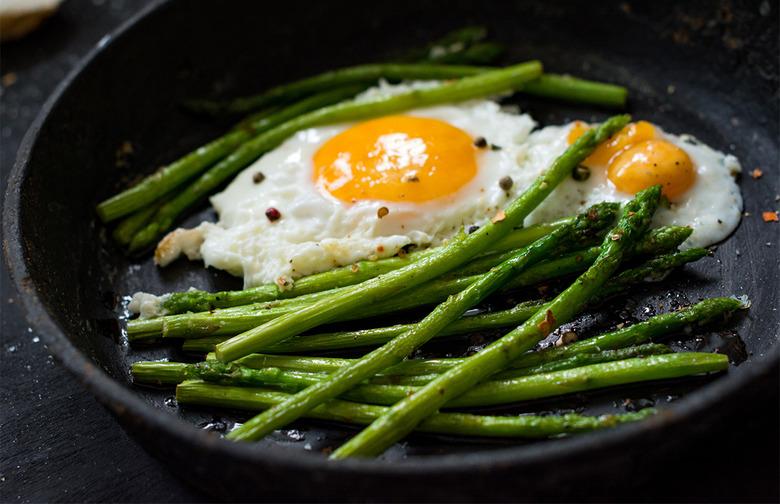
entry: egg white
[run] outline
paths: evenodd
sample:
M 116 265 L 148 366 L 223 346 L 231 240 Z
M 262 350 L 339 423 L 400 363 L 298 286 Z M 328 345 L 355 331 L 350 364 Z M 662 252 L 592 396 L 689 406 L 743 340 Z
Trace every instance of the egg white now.
M 219 223 L 204 223 L 192 230 L 177 230 L 166 239 L 165 254 L 158 254 L 159 264 L 165 264 L 182 252 L 192 259 L 202 259 L 205 264 L 243 277 L 246 287 L 274 282 L 282 288 L 290 287 L 296 278 L 361 260 L 391 256 L 407 245 L 422 247 L 441 245 L 463 227 L 485 222 L 514 195 L 499 187 L 498 180 L 509 174 L 522 186 L 530 184 L 536 176 L 525 177 L 517 172 L 516 157 L 536 124 L 529 116 L 505 111 L 494 101 L 479 100 L 465 103 L 412 110 L 405 115 L 439 119 L 459 128 L 474 138 L 485 137 L 489 143 L 502 148 L 487 148 L 478 152 L 478 174 L 455 193 L 422 203 L 373 200 L 358 201 L 350 204 L 321 193 L 314 187 L 312 157 L 322 144 L 355 124 L 351 123 L 318 127 L 299 132 L 239 174 L 225 190 L 210 199 L 219 216 Z M 273 223 L 264 214 L 269 207 L 280 211 L 281 218 Z M 380 219 L 377 212 L 383 206 L 389 213 Z M 254 183 L 257 172 L 264 174 L 262 182 Z
M 713 149 L 689 135 L 673 135 L 654 125 L 659 137 L 683 149 L 691 159 L 696 176 L 691 187 L 684 193 L 656 211 L 651 226 L 658 227 L 667 225 L 690 226 L 694 231 L 680 248 L 705 247 L 724 240 L 735 230 L 740 221 L 743 209 L 743 200 L 734 176 L 741 172 L 741 166 L 736 157 Z M 543 222 L 569 216 L 582 211 L 591 205 L 603 201 L 624 202 L 633 198 L 633 194 L 619 191 L 607 177 L 607 171 L 604 167 L 591 167 L 589 178 L 581 182 L 568 176 L 536 210 L 529 215 L 525 223 Z M 539 173 L 553 162 L 568 146 L 568 136 L 573 125 L 549 126 L 533 133 L 518 160 L 519 169 Z
M 530 116 L 503 108 L 491 100 L 476 100 L 463 103 L 418 109 L 404 114 L 442 120 L 493 146 L 478 154 L 478 174 L 457 192 L 428 202 L 360 201 L 350 204 L 321 193 L 314 187 L 312 159 L 319 146 L 355 124 L 347 123 L 314 128 L 299 132 L 244 170 L 225 190 L 210 199 L 220 218 L 217 223 L 205 222 L 192 230 L 177 230 L 164 239 L 157 251 L 158 264 L 165 265 L 183 253 L 191 259 L 202 259 L 205 264 L 243 277 L 245 287 L 274 283 L 285 290 L 299 277 L 364 260 L 390 256 L 411 244 L 419 247 L 436 246 L 446 242 L 463 226 L 482 225 L 527 188 L 566 149 L 571 125 L 548 127 L 534 131 L 536 125 Z M 688 152 L 697 174 L 694 184 L 685 194 L 655 214 L 653 226 L 671 225 L 692 226 L 695 231 L 682 248 L 710 245 L 726 238 L 738 225 L 742 210 L 742 199 L 733 176 L 741 169 L 735 157 L 714 150 L 688 136 L 675 136 L 656 129 L 662 137 Z M 630 200 L 633 195 L 618 191 L 606 177 L 606 169 L 594 168 L 586 181 L 577 181 L 568 176 L 526 220 L 525 225 L 574 215 L 597 202 Z M 409 90 L 410 85 L 382 85 L 367 92 L 365 96 Z M 282 218 L 272 223 L 265 214 L 270 207 L 279 210 Z M 498 181 L 507 175 L 514 180 L 508 191 L 499 187 Z M 377 212 L 383 206 L 389 212 L 380 219 Z M 262 183 L 255 182 L 258 172 L 263 174 Z M 410 87 L 422 87 L 429 83 L 416 83 Z

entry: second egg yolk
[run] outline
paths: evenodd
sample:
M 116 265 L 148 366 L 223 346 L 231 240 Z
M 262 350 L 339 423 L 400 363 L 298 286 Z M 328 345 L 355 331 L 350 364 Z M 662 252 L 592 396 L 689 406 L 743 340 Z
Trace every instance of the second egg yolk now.
M 407 116 L 390 116 L 360 123 L 327 141 L 314 155 L 314 180 L 318 189 L 346 202 L 373 200 L 423 202 L 456 192 L 477 174 L 477 153 L 470 135 L 459 129 L 440 120 Z
M 583 163 L 585 166 L 606 165 L 617 154 L 629 146 L 644 141 L 652 139 L 655 135 L 655 131 L 653 127 L 649 122 L 643 121 L 639 121 L 627 125 L 618 132 L 597 147 L 594 151 Z M 571 129 L 568 139 L 570 145 L 590 128 L 590 126 L 578 120 Z
M 582 163 L 590 168 L 606 167 L 608 177 L 618 190 L 634 194 L 653 185 L 662 185 L 662 194 L 671 200 L 680 196 L 693 184 L 695 173 L 691 159 L 684 150 L 665 140 L 657 138 L 653 125 L 645 121 L 639 121 L 628 125 L 600 145 Z M 571 144 L 591 127 L 585 123 L 577 121 L 569 133 L 568 140 Z
M 662 194 L 673 200 L 685 192 L 693 183 L 695 175 L 690 158 L 682 149 L 668 142 L 661 140 L 649 140 L 635 145 L 625 150 L 616 156 L 608 166 L 608 178 L 621 192 L 635 193 L 653 185 L 662 185 Z

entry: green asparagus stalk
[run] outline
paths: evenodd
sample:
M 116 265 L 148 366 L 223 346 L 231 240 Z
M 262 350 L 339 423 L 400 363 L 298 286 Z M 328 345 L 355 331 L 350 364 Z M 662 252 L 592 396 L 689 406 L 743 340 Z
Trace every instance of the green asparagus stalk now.
M 472 284 L 436 307 L 432 312 L 408 331 L 369 353 L 352 364 L 331 373 L 326 380 L 321 381 L 296 394 L 278 407 L 264 412 L 245 423 L 229 435 L 232 439 L 251 440 L 260 439 L 274 430 L 302 416 L 305 412 L 326 401 L 336 397 L 380 371 L 399 362 L 472 307 L 477 304 L 512 277 L 530 265 L 567 249 L 613 220 L 615 216 L 602 212 L 602 205 L 576 217 L 573 222 L 562 226 L 495 267 Z
M 703 326 L 725 320 L 743 306 L 741 301 L 731 298 L 714 298 L 704 300 L 693 305 L 665 314 L 655 316 L 645 321 L 630 325 L 589 339 L 578 341 L 559 347 L 552 347 L 539 351 L 529 351 L 515 360 L 509 365 L 509 369 L 515 369 L 541 366 L 547 363 L 603 350 L 614 350 L 657 340 L 672 333 Z M 305 357 L 289 355 L 263 354 L 252 354 L 237 361 L 242 365 L 252 368 L 272 367 L 321 372 L 330 372 L 351 362 L 349 359 L 338 359 L 330 357 Z M 381 372 L 384 375 L 418 375 L 444 372 L 453 366 L 465 362 L 465 357 L 429 360 L 408 359 Z M 493 314 L 483 314 L 459 319 L 453 325 Z M 463 333 L 483 328 L 482 326 L 471 326 L 462 330 Z
M 244 114 L 273 105 L 288 103 L 317 92 L 347 86 L 375 84 L 379 79 L 398 80 L 445 80 L 478 75 L 486 72 L 484 67 L 465 65 L 447 65 L 424 63 L 374 63 L 338 69 L 274 87 L 258 95 L 236 99 L 229 102 L 200 101 L 196 100 L 188 102 L 188 107 L 195 111 L 213 115 Z
M 212 357 L 201 363 L 191 363 L 151 361 L 135 362 L 132 367 L 133 382 L 158 385 L 175 385 L 190 379 L 199 379 L 232 385 L 247 386 L 286 385 L 296 389 L 301 388 L 299 380 L 306 372 L 311 379 L 321 380 L 328 373 L 354 364 L 355 360 L 329 357 L 309 357 L 279 358 L 284 356 L 254 354 L 227 365 L 219 363 Z M 496 375 L 493 379 L 505 379 L 575 368 L 587 365 L 672 352 L 671 348 L 662 344 L 649 343 L 626 348 L 583 353 L 534 366 L 512 369 Z M 416 385 L 425 384 L 441 372 L 437 369 L 448 369 L 441 364 L 455 365 L 450 359 L 404 361 L 374 375 L 368 382 L 375 384 Z M 409 361 L 415 366 L 402 366 Z
M 229 132 L 188 154 L 144 179 L 138 184 L 102 202 L 97 207 L 97 212 L 103 222 L 109 222 L 138 210 L 144 215 L 150 212 L 147 207 L 216 162 L 224 158 L 245 142 L 257 135 L 293 118 L 316 109 L 337 103 L 358 93 L 361 89 L 353 86 L 336 88 L 311 96 L 280 110 L 269 109 L 257 113 L 249 120 L 243 121 Z M 126 231 L 120 235 L 123 245 L 131 242 Z M 166 200 L 162 205 L 168 204 Z
M 201 313 L 173 315 L 160 318 L 130 320 L 127 325 L 129 341 L 160 337 L 179 337 L 191 339 L 199 339 L 209 336 L 233 335 L 297 310 L 306 303 L 311 303 L 337 293 L 344 292 L 343 288 L 303 295 L 295 298 Z M 413 289 L 403 298 L 391 298 L 366 308 L 345 314 L 336 320 L 343 321 L 369 317 L 441 302 L 449 295 L 459 292 L 477 279 L 476 275 L 471 277 L 438 279 Z M 562 256 L 558 259 L 533 266 L 510 281 L 505 287 L 511 289 L 540 283 L 559 277 L 580 272 L 589 267 L 601 251 L 599 246 L 582 251 Z M 629 285 L 662 276 L 664 272 L 696 259 L 707 253 L 704 249 L 691 249 L 685 252 L 658 258 L 621 274 L 608 282 L 609 293 L 619 291 Z M 655 253 L 675 248 L 689 234 L 681 231 L 687 228 L 660 228 L 647 234 L 634 251 L 640 254 Z M 359 338 L 363 345 L 372 344 L 369 338 L 380 337 L 381 329 L 378 333 L 364 332 L 344 336 L 348 338 Z M 343 345 L 337 348 L 360 346 L 357 339 L 351 341 L 339 338 Z M 211 351 L 214 344 L 224 341 L 224 337 L 204 343 L 207 351 Z M 285 347 L 285 341 L 269 347 L 277 351 Z M 201 346 L 195 343 L 188 350 L 204 350 Z M 508 324 L 519 323 L 516 318 L 509 319 Z M 539 304 L 533 302 L 526 307 L 530 309 Z
M 128 339 L 132 342 L 152 338 L 187 338 L 185 349 L 189 351 L 212 351 L 216 345 L 230 337 L 257 325 L 298 310 L 308 302 L 328 296 L 326 292 L 291 299 L 281 306 L 272 303 L 222 310 L 210 313 L 173 315 L 161 318 L 132 321 L 128 325 Z M 403 327 L 398 326 L 330 334 L 296 336 L 268 347 L 266 351 L 282 352 L 322 350 L 381 344 L 398 334 Z M 670 271 L 709 254 L 705 249 L 690 249 L 650 259 L 641 265 L 623 272 L 608 281 L 598 293 L 599 299 L 622 291 L 634 284 L 660 280 Z M 409 295 L 400 300 L 392 298 L 368 308 L 343 315 L 337 321 L 348 321 L 441 302 L 449 295 L 459 292 L 475 280 L 477 276 L 450 280 L 446 282 L 433 281 L 431 285 L 412 289 Z M 521 304 L 510 311 L 469 317 L 452 328 L 445 329 L 443 335 L 461 334 L 465 331 L 497 328 L 522 323 L 545 304 L 539 300 L 533 300 Z M 577 261 L 578 253 L 532 267 L 525 273 L 518 276 L 504 286 L 508 289 L 535 284 L 558 277 L 580 272 L 594 262 L 592 257 Z M 586 250 L 587 256 L 597 256 L 600 248 Z
M 554 299 L 549 308 L 540 311 L 522 325 L 501 338 L 470 358 L 464 363 L 454 367 L 433 380 L 411 396 L 399 402 L 385 415 L 333 452 L 332 458 L 377 455 L 410 432 L 416 424 L 437 411 L 441 406 L 463 394 L 480 381 L 505 368 L 514 360 L 547 336 L 558 325 L 569 320 L 590 301 L 598 289 L 618 268 L 624 256 L 635 244 L 648 226 L 660 198 L 660 186 L 655 186 L 638 193 L 635 199 L 627 203 L 618 225 L 607 235 L 602 246 L 602 251 L 595 263 L 569 287 Z
M 407 265 L 407 260 L 396 256 L 376 261 L 360 261 L 356 267 L 350 266 L 306 277 L 296 282 L 292 289 L 283 292 L 279 297 L 285 298 L 324 290 L 335 287 L 351 285 Z M 448 275 L 468 276 L 482 273 L 516 253 L 519 248 L 524 247 L 548 234 L 573 218 L 568 218 L 546 223 L 533 225 L 515 230 L 507 237 L 495 245 L 490 253 L 479 257 L 463 266 L 451 271 Z M 182 298 L 193 300 L 188 303 L 183 301 L 176 311 L 197 311 L 197 307 L 203 311 L 215 308 L 220 304 L 225 307 L 247 304 L 243 301 L 253 302 L 246 296 L 259 296 L 262 290 L 279 292 L 276 285 L 262 286 L 256 291 L 252 289 L 222 293 L 214 295 L 201 295 L 199 290 L 182 293 Z M 667 226 L 650 231 L 637 247 L 636 253 L 640 255 L 655 255 L 668 252 L 677 248 L 693 232 L 691 228 L 675 226 Z M 579 260 L 576 254 L 562 257 L 564 262 L 571 261 L 582 266 L 577 272 L 584 270 L 597 255 L 596 248 L 585 252 Z M 541 268 L 538 273 L 528 278 L 538 278 L 545 275 L 542 271 L 553 271 L 553 277 L 542 278 L 542 281 L 561 275 L 560 265 L 548 268 Z M 408 258 L 414 260 L 435 252 L 434 248 L 411 253 Z M 513 286 L 527 285 L 536 281 L 531 279 L 519 280 Z M 442 292 L 456 292 L 451 287 L 443 287 Z M 382 313 L 388 312 L 392 307 L 382 307 Z M 171 298 L 171 303 L 175 303 L 174 299 L 175 293 Z M 608 211 L 609 207 L 603 207 L 604 211 Z M 525 277 L 529 273 L 524 273 L 521 277 Z M 203 304 L 212 301 L 209 305 Z
M 250 136 L 248 132 L 241 130 L 235 130 L 200 147 L 167 166 L 161 168 L 134 186 L 100 203 L 96 208 L 98 215 L 103 222 L 109 222 L 137 210 L 141 209 L 167 193 L 217 161 L 225 157 Z
M 490 380 L 498 380 L 511 379 L 538 374 L 542 374 L 582 367 L 590 365 L 624 360 L 632 358 L 638 358 L 673 353 L 672 349 L 666 345 L 655 343 L 648 343 L 640 345 L 612 350 L 596 351 L 592 353 L 581 353 L 574 356 L 561 359 L 530 367 L 508 369 L 493 376 Z M 373 384 L 420 385 L 424 385 L 437 377 L 438 374 L 399 376 L 394 375 L 384 376 L 376 376 L 368 381 Z
M 147 246 L 169 229 L 179 215 L 231 176 L 269 150 L 277 146 L 292 134 L 303 129 L 323 124 L 365 119 L 425 106 L 461 101 L 511 90 L 540 75 L 542 68 L 539 62 L 533 61 L 494 71 L 443 83 L 435 87 L 410 91 L 392 96 L 381 96 L 360 100 L 349 100 L 300 115 L 244 142 L 227 157 L 209 169 L 166 204 L 157 212 L 152 223 L 138 233 L 130 245 L 131 251 Z
M 721 372 L 728 368 L 728 357 L 722 354 L 702 353 L 667 353 L 587 365 L 574 368 L 505 379 L 485 380 L 458 397 L 445 402 L 439 407 L 449 409 L 498 406 L 629 384 Z M 264 387 L 279 387 L 286 392 L 314 387 L 326 380 L 326 375 L 296 371 L 284 371 L 274 367 L 257 370 L 241 367 L 234 364 L 224 365 L 217 362 L 202 363 L 203 370 L 186 376 L 191 380 L 201 376 L 221 386 Z M 422 392 L 436 379 L 424 386 L 406 385 L 362 384 L 340 394 L 339 399 L 362 403 L 392 406 Z M 236 440 L 236 434 L 231 433 L 226 437 Z M 286 398 L 288 402 L 299 393 Z M 274 409 L 285 407 L 283 402 Z
M 582 365 L 644 355 L 667 353 L 671 351 L 666 345 L 651 343 L 608 350 L 601 350 L 596 346 L 585 347 L 577 352 L 572 352 L 557 359 L 521 368 L 516 365 L 511 366 L 512 372 L 532 374 L 553 370 L 577 367 L 575 363 L 582 362 Z M 329 373 L 353 364 L 356 359 L 347 358 L 266 354 L 253 354 L 236 361 L 236 364 L 252 369 L 262 369 L 268 367 L 290 370 L 317 373 Z M 384 377 L 393 378 L 408 376 L 424 376 L 441 373 L 462 362 L 467 358 L 435 358 L 433 359 L 408 359 L 378 372 L 374 378 Z M 213 360 L 213 354 L 209 354 L 206 360 Z M 147 364 L 153 366 L 155 362 Z M 500 372 L 495 377 L 501 376 Z
M 351 331 L 345 331 L 297 336 L 268 348 L 266 352 L 289 353 L 336 350 L 381 345 L 410 328 L 410 324 L 398 324 L 393 326 Z M 479 314 L 460 318 L 436 336 L 443 337 L 472 332 L 504 328 L 521 324 L 539 310 L 548 306 L 548 302 L 541 300 L 534 300 L 521 303 L 507 310 Z M 649 269 L 646 264 L 627 271 L 608 281 L 596 297 L 600 299 L 629 287 L 632 283 L 641 283 L 659 273 L 654 269 Z M 647 262 L 656 264 L 655 268 L 665 268 L 669 271 L 701 256 L 707 250 L 701 249 L 692 249 L 687 251 L 668 255 Z M 190 352 L 211 352 L 215 345 L 225 340 L 229 336 L 212 336 L 183 341 L 183 350 Z M 697 309 L 705 307 L 696 304 Z M 681 311 L 684 315 L 688 308 Z
M 154 215 L 170 198 L 170 194 L 165 194 L 141 209 L 133 211 L 128 215 L 124 216 L 115 227 L 112 233 L 112 237 L 117 244 L 126 247 L 132 240 L 136 233 L 142 229 L 147 225 Z M 133 191 L 127 193 L 127 197 L 133 198 L 137 193 Z
M 293 314 L 285 315 L 235 337 L 216 346 L 215 350 L 219 359 L 225 362 L 231 361 L 257 351 L 345 314 L 384 299 L 405 289 L 428 281 L 464 263 L 473 257 L 488 250 L 515 227 L 521 224 L 525 218 L 570 172 L 578 164 L 594 150 L 596 146 L 624 126 L 629 120 L 629 116 L 615 116 L 594 129 L 588 131 L 570 146 L 529 188 L 494 219 L 473 233 L 454 241 L 439 251 L 413 265 L 386 274 L 340 292 L 338 298 L 326 299 L 303 308 Z
M 521 91 L 533 95 L 568 101 L 614 107 L 623 107 L 626 103 L 628 92 L 626 87 L 599 82 L 590 81 L 567 75 L 543 74 L 538 78 L 527 83 Z
M 640 412 L 592 417 L 572 413 L 559 416 L 520 415 L 515 417 L 478 415 L 462 413 L 437 413 L 418 426 L 418 431 L 469 436 L 534 438 L 543 438 L 568 434 L 587 432 L 649 417 L 658 412 L 652 408 L 645 408 Z M 176 388 L 176 400 L 180 404 L 260 411 L 274 407 L 288 399 L 289 395 L 282 392 L 254 388 L 221 386 L 197 381 L 187 381 Z M 388 410 L 382 406 L 356 403 L 348 401 L 332 400 L 308 412 L 307 416 L 324 420 L 345 422 L 353 424 L 368 424 Z
M 280 291 L 276 284 L 268 284 L 236 291 L 225 291 L 214 293 L 198 290 L 190 290 L 164 296 L 160 308 L 166 314 L 207 311 L 219 308 L 226 308 L 293 297 L 356 284 L 402 267 L 436 251 L 437 247 L 411 252 L 404 258 L 396 256 L 372 261 L 360 261 L 354 264 L 307 276 L 296 281 L 290 289 Z M 570 222 L 572 217 L 551 222 L 532 225 L 515 230 L 493 248 L 493 252 L 503 252 L 525 247 L 556 229 L 565 223 Z M 678 228 L 684 230 L 689 228 Z
M 380 63 L 363 65 L 335 70 L 273 88 L 261 94 L 237 99 L 227 103 L 200 101 L 189 102 L 192 109 L 214 115 L 246 113 L 274 104 L 299 98 L 315 91 L 337 86 L 360 84 L 371 85 L 379 79 L 398 80 L 439 80 L 474 76 L 497 70 L 497 67 L 454 65 L 410 64 Z M 544 74 L 525 84 L 519 91 L 534 95 L 577 102 L 616 107 L 624 107 L 627 97 L 627 89 L 621 86 L 578 78 L 567 75 Z M 481 46 L 480 50 L 488 49 L 484 54 L 490 56 L 490 46 Z
M 286 353 L 346 349 L 360 347 L 381 345 L 410 329 L 413 324 L 397 324 L 392 326 L 351 331 L 344 331 L 307 335 L 298 335 L 269 347 L 266 351 Z M 526 320 L 546 303 L 542 300 L 535 300 L 521 303 L 507 310 L 462 317 L 443 329 L 436 337 L 444 337 L 481 330 L 497 329 L 519 324 Z M 187 352 L 212 352 L 215 345 L 226 340 L 230 336 L 209 336 L 195 339 L 186 339 L 182 344 L 182 349 Z

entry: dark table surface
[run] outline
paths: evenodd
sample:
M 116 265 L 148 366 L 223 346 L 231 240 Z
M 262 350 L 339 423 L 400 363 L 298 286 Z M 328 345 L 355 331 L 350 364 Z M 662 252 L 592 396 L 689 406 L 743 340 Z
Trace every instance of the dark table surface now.
M 0 502 L 206 502 L 214 499 L 190 487 L 130 439 L 109 414 L 65 370 L 56 364 L 45 346 L 27 324 L 4 266 L 0 271 L 2 325 L 0 333 Z M 0 167 L 5 185 L 24 134 L 46 100 L 80 58 L 111 31 L 149 4 L 152 0 L 66 0 L 59 12 L 37 31 L 21 40 L 3 44 L 0 59 L 2 94 L 0 98 Z M 763 414 L 753 415 L 711 443 L 696 445 L 665 468 L 651 468 L 663 482 L 653 489 L 638 489 L 635 495 L 614 495 L 614 501 L 665 501 L 778 502 L 780 498 L 780 470 L 778 436 L 778 406 L 776 402 L 764 405 Z

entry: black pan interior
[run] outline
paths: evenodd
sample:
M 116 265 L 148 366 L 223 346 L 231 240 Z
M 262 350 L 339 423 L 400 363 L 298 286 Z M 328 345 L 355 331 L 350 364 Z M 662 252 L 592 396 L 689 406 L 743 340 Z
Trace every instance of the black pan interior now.
M 778 225 L 761 220 L 761 211 L 777 210 L 778 150 L 778 44 L 776 14 L 760 2 L 729 3 L 559 2 L 397 2 L 370 6 L 362 2 L 225 2 L 216 10 L 212 1 L 166 1 L 109 40 L 68 80 L 27 137 L 11 180 L 5 222 L 8 259 L 34 324 L 48 337 L 54 351 L 153 453 L 168 460 L 198 459 L 187 478 L 240 499 L 254 493 L 243 479 L 253 473 L 256 483 L 291 481 L 290 470 L 305 470 L 325 499 L 348 475 L 362 475 L 353 496 L 372 495 L 370 483 L 379 478 L 392 490 L 382 500 L 412 496 L 464 500 L 478 496 L 482 485 L 470 480 L 469 490 L 463 494 L 462 472 L 479 475 L 487 482 L 513 468 L 529 471 L 540 489 L 562 478 L 541 468 L 601 454 L 598 465 L 583 469 L 581 477 L 621 466 L 610 450 L 639 437 L 650 439 L 674 429 L 691 429 L 691 416 L 733 406 L 735 393 L 777 368 L 778 300 Z M 455 439 L 414 435 L 377 461 L 327 466 L 318 451 L 343 441 L 355 431 L 324 423 L 299 422 L 252 447 L 229 445 L 188 426 L 220 428 L 244 417 L 239 414 L 177 409 L 170 392 L 132 387 L 128 373 L 132 361 L 179 356 L 174 349 L 130 349 L 120 335 L 123 297 L 138 290 L 160 293 L 189 288 L 219 289 L 240 287 L 238 280 L 184 261 L 159 271 L 148 257 L 125 258 L 109 241 L 107 231 L 96 219 L 93 205 L 130 182 L 212 138 L 229 123 L 192 116 L 179 105 L 186 98 L 238 96 L 329 69 L 366 62 L 388 60 L 466 24 L 487 26 L 492 39 L 506 44 L 505 63 L 540 58 L 547 71 L 624 84 L 631 90 L 629 112 L 675 133 L 691 133 L 709 145 L 738 156 L 745 170 L 741 182 L 747 213 L 738 231 L 709 257 L 671 279 L 601 308 L 591 323 L 615 324 L 614 310 L 621 305 L 626 321 L 645 317 L 649 306 L 681 306 L 709 296 L 748 295 L 752 309 L 723 326 L 674 344 L 684 348 L 726 351 L 733 361 L 728 376 L 696 381 L 697 393 L 687 384 L 672 383 L 519 406 L 517 411 L 621 412 L 625 407 L 614 399 L 629 396 L 668 407 L 672 413 L 659 420 L 613 432 L 539 443 Z M 599 121 L 615 111 L 519 97 L 514 101 L 544 125 L 579 119 Z M 214 216 L 205 206 L 181 224 L 189 225 Z M 425 481 L 430 495 L 411 492 L 406 484 Z M 216 467 L 231 467 L 205 484 L 201 477 Z M 315 490 L 298 487 L 288 491 L 304 501 Z M 696 425 L 704 433 L 717 416 Z M 746 174 L 754 168 L 764 171 L 760 180 Z M 129 143 L 133 153 L 120 154 Z

